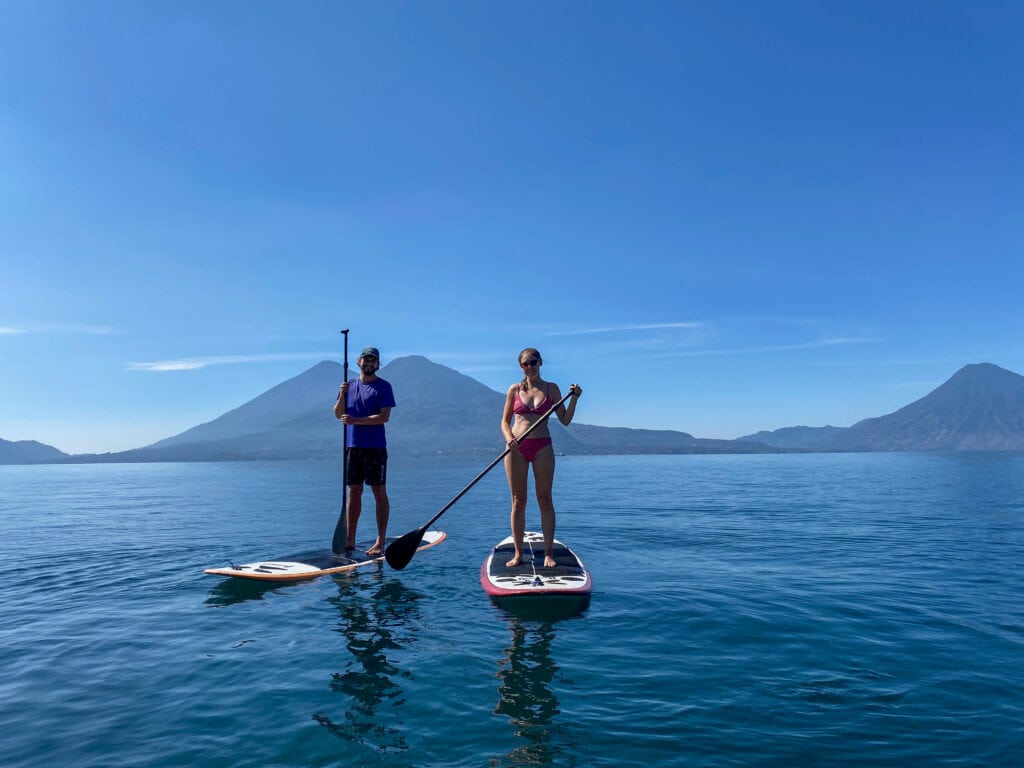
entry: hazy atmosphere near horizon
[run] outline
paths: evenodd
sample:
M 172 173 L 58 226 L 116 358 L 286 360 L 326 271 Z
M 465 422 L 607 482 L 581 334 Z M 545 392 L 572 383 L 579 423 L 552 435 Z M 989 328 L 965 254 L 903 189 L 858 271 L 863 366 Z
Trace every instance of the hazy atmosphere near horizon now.
M 324 359 L 342 360 L 341 328 L 350 328 L 350 362 L 365 344 L 380 346 L 385 361 L 418 353 L 500 390 L 519 377 L 515 356 L 525 345 L 541 348 L 546 379 L 585 387 L 576 419 L 587 424 L 684 430 L 700 437 L 726 438 L 798 424 L 844 426 L 893 411 L 931 391 L 967 363 L 990 362 L 1022 374 L 1024 155 L 1023 4 L 1017 2 L 425 3 L 44 2 L 0 2 L 0 439 L 41 441 L 71 453 L 117 451 L 146 445 L 212 419 Z M 437 405 L 459 417 L 458 401 Z M 324 392 L 326 419 L 335 392 Z

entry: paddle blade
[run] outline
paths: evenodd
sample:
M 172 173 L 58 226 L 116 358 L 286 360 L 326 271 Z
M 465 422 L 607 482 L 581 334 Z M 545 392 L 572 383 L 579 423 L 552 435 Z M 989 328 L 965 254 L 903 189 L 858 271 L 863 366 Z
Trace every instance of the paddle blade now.
M 347 515 L 344 505 L 343 505 L 336 525 L 332 540 L 332 552 L 335 554 L 344 554 L 346 549 L 347 533 Z
M 421 542 L 425 529 L 421 527 L 402 536 L 387 546 L 385 550 L 385 558 L 388 564 L 396 570 L 402 570 L 411 561 Z

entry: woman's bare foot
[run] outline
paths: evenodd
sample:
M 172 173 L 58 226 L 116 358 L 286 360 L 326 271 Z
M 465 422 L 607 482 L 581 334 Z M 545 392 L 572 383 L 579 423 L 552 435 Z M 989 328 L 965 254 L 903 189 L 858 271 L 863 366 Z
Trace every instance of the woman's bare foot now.
M 522 562 L 522 555 L 516 555 L 508 561 L 505 566 L 509 568 L 519 566 Z
M 544 566 L 542 567 L 548 568 L 552 568 L 557 566 L 557 564 L 553 557 L 545 556 L 544 561 Z

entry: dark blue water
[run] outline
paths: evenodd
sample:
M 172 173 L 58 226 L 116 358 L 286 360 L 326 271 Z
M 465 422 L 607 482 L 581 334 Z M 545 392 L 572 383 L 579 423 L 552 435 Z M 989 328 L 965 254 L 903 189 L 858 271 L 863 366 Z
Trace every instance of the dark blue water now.
M 541 618 L 509 612 L 487 601 L 477 575 L 488 547 L 507 534 L 507 495 L 500 469 L 491 473 L 437 523 L 451 538 L 399 572 L 375 565 L 350 574 L 273 588 L 206 577 L 202 568 L 329 546 L 338 509 L 340 469 L 328 464 L 266 463 L 0 467 L 0 553 L 8 580 L 0 605 L 0 760 L 3 766 L 841 766 L 1018 766 L 1024 748 L 1024 456 L 946 456 L 885 454 L 823 456 L 571 457 L 560 459 L 556 488 L 560 537 L 579 552 L 596 576 L 591 606 L 576 615 Z M 422 525 L 487 463 L 393 461 L 390 477 L 394 536 Z

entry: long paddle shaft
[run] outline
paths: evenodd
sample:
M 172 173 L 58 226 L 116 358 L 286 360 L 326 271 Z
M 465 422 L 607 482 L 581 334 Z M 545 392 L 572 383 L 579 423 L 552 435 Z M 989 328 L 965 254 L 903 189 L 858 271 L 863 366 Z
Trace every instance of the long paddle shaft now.
M 438 512 L 421 527 L 404 535 L 387 546 L 385 550 L 385 559 L 391 567 L 397 570 L 401 570 L 410 562 L 421 542 L 423 535 L 428 529 L 435 522 L 508 454 L 513 448 L 509 446 Z M 521 435 L 515 439 L 519 443 L 549 418 L 556 409 L 572 396 L 574 389 L 570 388 L 569 392 L 556 403 Z
M 343 467 L 342 501 L 340 514 L 334 532 L 332 542 L 332 552 L 339 555 L 345 553 L 347 534 L 347 463 L 345 459 L 345 455 L 347 448 L 347 436 L 348 426 L 343 424 L 343 439 L 342 443 L 343 451 L 342 455 Z M 344 382 L 348 381 L 349 370 L 348 353 L 348 339 L 349 329 L 340 331 L 344 338 Z M 346 395 L 345 411 L 347 414 L 347 397 Z

